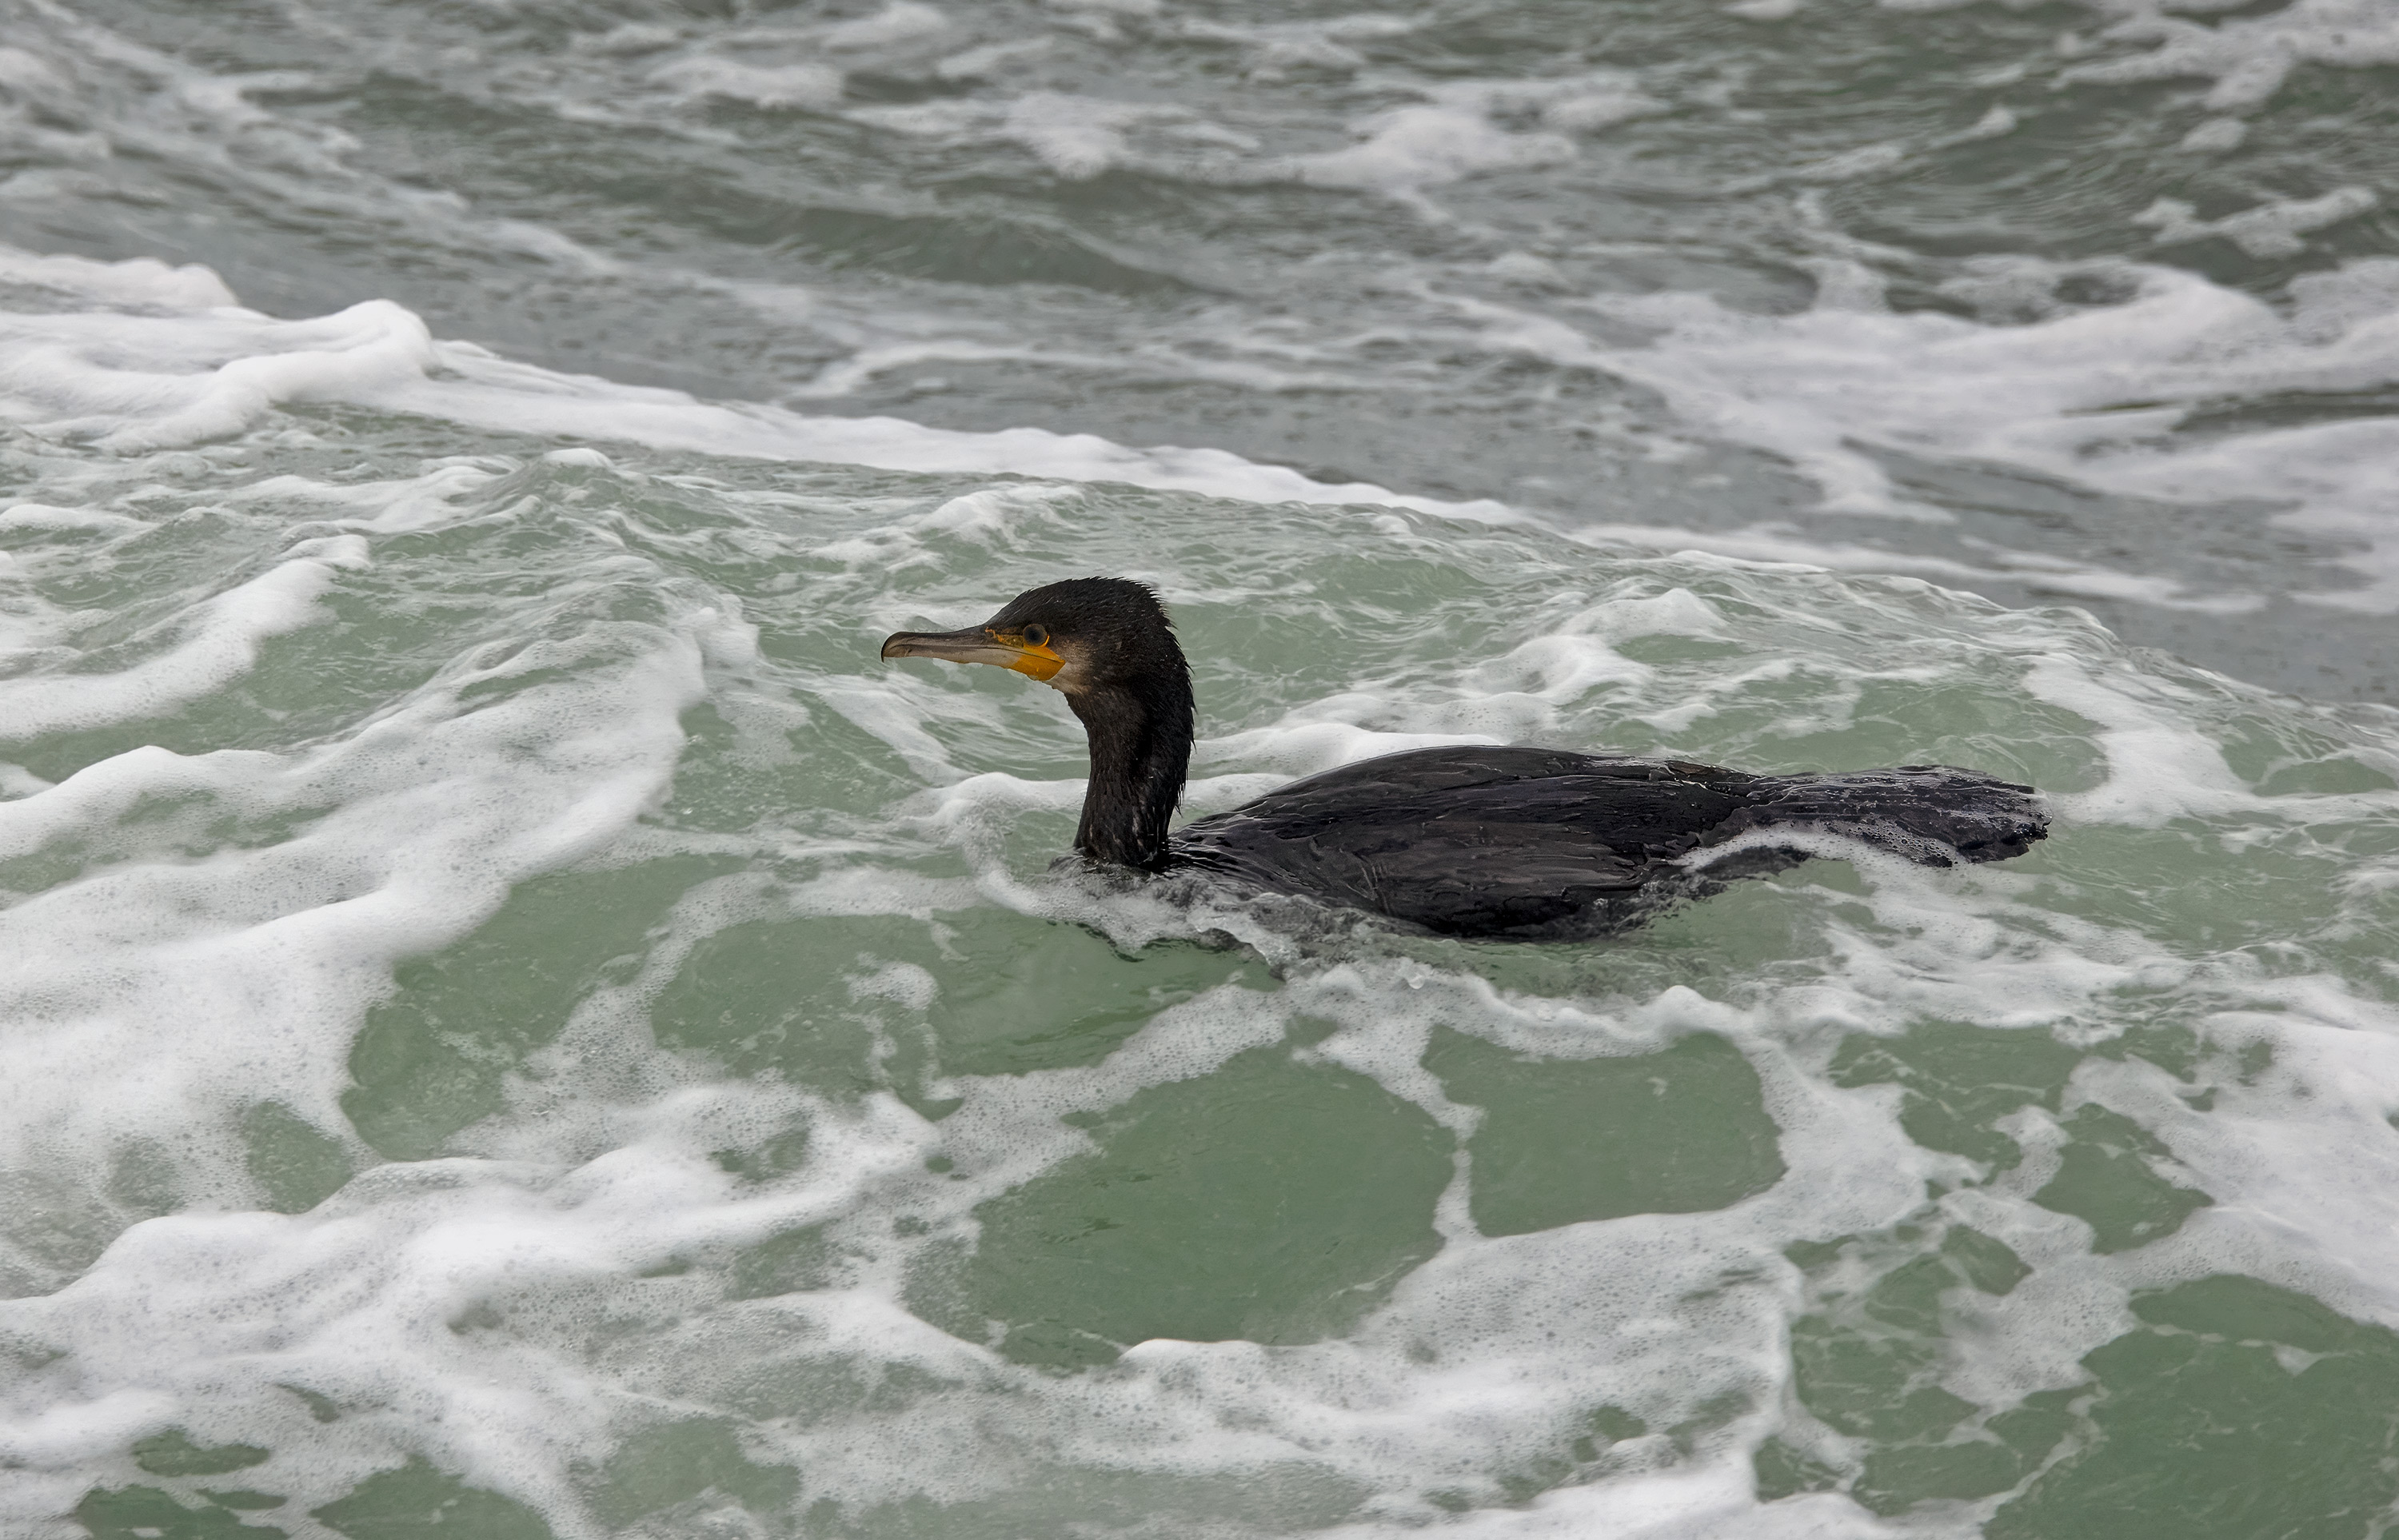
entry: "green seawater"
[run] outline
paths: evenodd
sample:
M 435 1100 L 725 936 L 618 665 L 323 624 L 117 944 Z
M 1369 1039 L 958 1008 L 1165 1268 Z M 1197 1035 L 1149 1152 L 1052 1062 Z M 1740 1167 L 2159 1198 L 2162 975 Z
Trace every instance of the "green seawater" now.
M 0 0 L 0 1540 L 981 1540 L 1565 1535 L 1625 1540 L 2373 1540 L 2399 1506 L 2399 541 L 2388 485 L 2399 454 L 2399 11 L 2372 0 L 2068 4 L 1444 0 L 1387 10 L 1210 0 Z M 1156 584 L 1193 662 L 1200 730 L 1186 817 L 1355 758 L 1434 742 L 1534 742 L 1782 771 L 1954 763 L 2038 786 L 2053 831 L 2020 860 L 1933 871 L 1847 845 L 1595 943 L 1478 944 L 1068 867 L 1085 741 L 1060 696 L 1013 674 L 876 658 L 888 631 L 970 624 L 1031 585 L 1091 573 Z
M 14 495 L 96 517 L 20 529 L 19 623 L 61 626 L 92 677 L 148 677 L 171 705 L 20 738 L 7 867 L 14 952 L 8 1398 L 18 1416 L 118 1384 L 158 1398 L 111 1443 L 18 1467 L 73 1534 L 1286 1533 L 1472 1513 L 1606 1517 L 1610 1494 L 1688 1481 L 1766 1533 L 1842 1504 L 1938 1532 L 2049 1536 L 2371 1534 L 2399 1485 L 2389 1453 L 2399 1367 L 2359 1214 L 2399 1154 L 2378 1070 L 2392 1021 L 2399 763 L 2387 713 L 2280 699 L 2121 645 L 2073 611 L 2008 611 L 1914 581 L 1638 553 L 1385 509 L 1242 506 L 1118 486 L 976 481 L 489 440 L 463 457 L 451 432 L 350 412 L 297 415 L 215 450 L 115 459 L 12 450 Z M 2026 778 L 2053 798 L 2056 832 L 2022 861 L 1953 871 L 1824 859 L 1580 946 L 1443 942 L 1210 899 L 1196 909 L 1052 867 L 1079 798 L 1079 732 L 1056 696 L 1008 674 L 878 662 L 887 628 L 958 621 L 1057 570 L 1131 572 L 1161 586 L 1194 660 L 1203 735 L 1189 805 L 1212 809 L 1384 735 L 1482 734 L 1790 769 L 1944 760 Z M 188 674 L 206 615 L 313 561 L 323 586 L 222 683 Z

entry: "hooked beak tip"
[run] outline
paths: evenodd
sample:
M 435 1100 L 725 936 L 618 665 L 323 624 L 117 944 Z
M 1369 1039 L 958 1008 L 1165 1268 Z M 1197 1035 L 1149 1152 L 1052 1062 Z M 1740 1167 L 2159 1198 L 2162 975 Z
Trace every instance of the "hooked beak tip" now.
M 884 641 L 879 655 L 884 658 L 918 656 L 956 663 L 978 663 L 1004 668 L 1047 682 L 1062 669 L 1065 661 L 1045 642 L 1030 643 L 1015 632 L 996 632 L 984 627 L 949 633 L 895 633 Z

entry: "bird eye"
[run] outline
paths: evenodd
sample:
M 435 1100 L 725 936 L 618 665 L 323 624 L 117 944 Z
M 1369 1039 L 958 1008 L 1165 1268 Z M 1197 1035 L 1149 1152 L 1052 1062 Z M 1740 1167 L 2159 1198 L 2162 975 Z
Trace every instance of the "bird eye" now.
M 1038 646 L 1046 645 L 1049 641 L 1049 634 L 1045 627 L 1038 624 L 1033 624 L 1023 627 L 1022 634 L 1024 641 L 1028 645 Z

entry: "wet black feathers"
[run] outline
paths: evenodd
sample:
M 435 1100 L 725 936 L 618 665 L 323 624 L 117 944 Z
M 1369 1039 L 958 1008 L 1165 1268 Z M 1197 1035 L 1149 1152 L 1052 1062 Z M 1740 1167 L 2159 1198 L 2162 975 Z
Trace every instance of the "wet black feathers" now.
M 1075 846 L 1087 859 L 1154 872 L 1192 871 L 1232 885 L 1367 911 L 1439 934 L 1525 939 L 1588 935 L 1636 923 L 1668 901 L 1715 891 L 1722 880 L 1796 864 L 1813 835 L 1845 836 L 1931 866 L 2009 858 L 2046 834 L 2046 817 L 2030 789 L 1967 770 L 1929 765 L 1834 775 L 1760 776 L 1673 760 L 1616 757 L 1529 747 L 1444 747 L 1383 756 L 1299 780 L 1241 807 L 1168 832 L 1192 750 L 1194 709 L 1188 669 L 1163 607 L 1148 588 L 1124 579 L 1094 577 L 1050 584 L 1012 600 L 984 628 L 1048 642 L 1067 662 L 1052 679 L 1086 727 L 1092 772 Z
M 1180 799 L 1194 736 L 1194 703 L 1186 659 L 1172 636 L 1171 620 L 1152 589 L 1129 579 L 1096 577 L 1053 583 L 1020 595 L 985 624 L 992 628 L 1017 629 L 1039 624 L 1072 662 L 1059 683 L 1087 731 L 1092 771 L 1075 846 L 1091 858 L 1153 871 L 1164 869 L 1168 824 Z
M 1236 884 L 1374 912 L 1441 934 L 1532 939 L 1597 933 L 1636 923 L 1667 902 L 1713 891 L 1725 877 L 1759 874 L 1804 860 L 1801 851 L 1774 842 L 1774 831 L 1839 834 L 1935 866 L 2017 856 L 2046 831 L 2029 789 L 1951 767 L 1916 766 L 1843 776 L 1760 777 L 1682 762 L 1611 757 L 1525 747 L 1419 750 L 1359 763 L 1292 784 L 1230 813 L 1195 821 L 1172 836 L 1172 864 L 1211 872 Z M 1740 847 L 1711 860 L 1710 852 L 1739 840 Z

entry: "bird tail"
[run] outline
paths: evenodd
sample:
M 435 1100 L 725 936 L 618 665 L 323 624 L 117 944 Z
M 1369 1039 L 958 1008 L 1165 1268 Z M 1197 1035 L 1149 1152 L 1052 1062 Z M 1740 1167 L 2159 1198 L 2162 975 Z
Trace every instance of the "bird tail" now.
M 2019 856 L 2046 835 L 2049 818 L 2031 788 L 1951 766 L 1914 765 L 1861 772 L 1762 777 L 1748 784 L 1746 805 L 1722 827 L 1726 838 L 1777 829 L 1817 831 L 1848 837 L 1931 867 L 1994 861 Z

